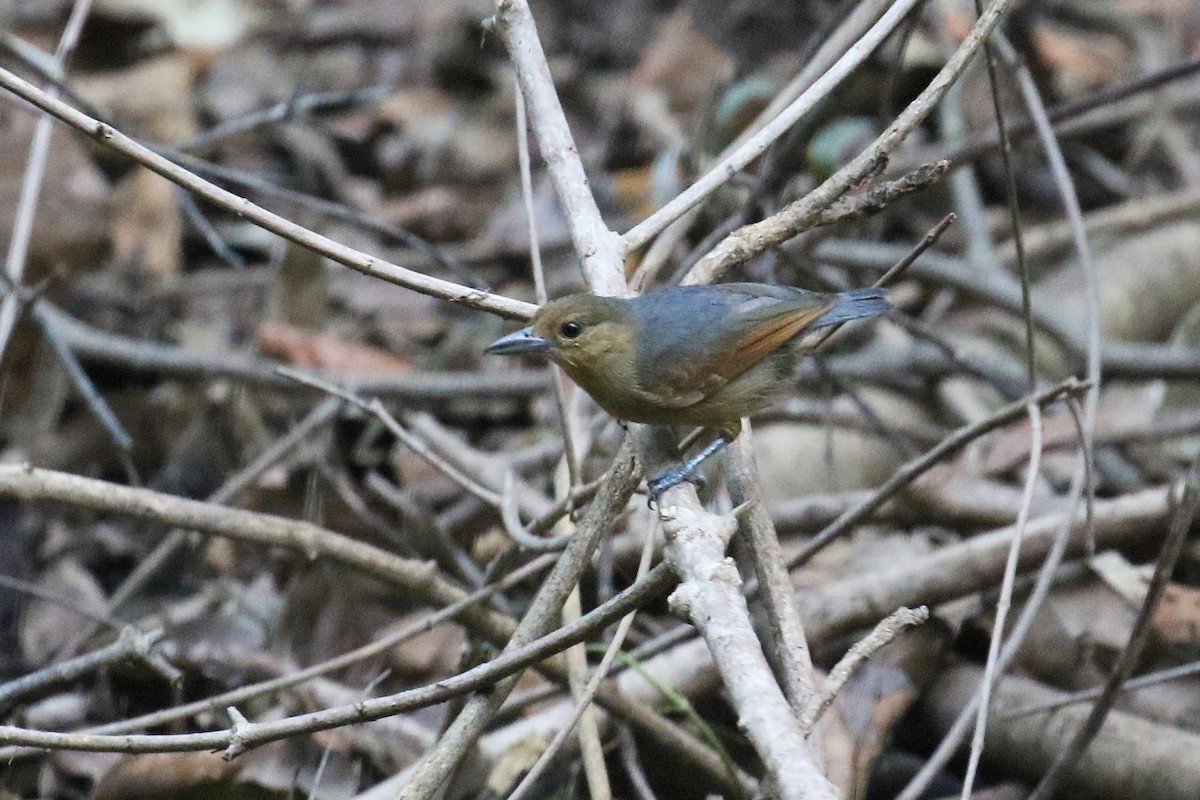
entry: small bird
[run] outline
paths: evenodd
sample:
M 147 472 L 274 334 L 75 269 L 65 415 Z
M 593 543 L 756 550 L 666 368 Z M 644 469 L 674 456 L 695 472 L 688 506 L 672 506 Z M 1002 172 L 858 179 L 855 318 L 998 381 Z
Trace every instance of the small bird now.
M 652 502 L 667 489 L 691 478 L 699 464 L 735 439 L 741 430 L 741 419 L 755 412 L 789 384 L 797 361 L 811 349 L 803 343 L 805 333 L 886 312 L 891 308 L 882 289 L 870 288 L 827 294 L 791 287 L 754 283 L 730 283 L 714 285 L 674 287 L 628 299 L 576 293 L 545 304 L 534 316 L 531 325 L 494 341 L 485 352 L 504 355 L 542 354 L 559 366 L 607 412 L 620 420 L 656 425 L 686 425 L 702 428 L 711 440 L 694 456 L 648 482 Z

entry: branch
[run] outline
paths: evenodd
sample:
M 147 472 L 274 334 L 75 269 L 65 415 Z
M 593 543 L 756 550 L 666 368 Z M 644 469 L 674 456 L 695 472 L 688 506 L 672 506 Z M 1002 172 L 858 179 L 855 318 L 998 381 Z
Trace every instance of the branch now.
M 624 278 L 623 257 L 617 236 L 605 224 L 590 189 L 589 183 L 554 86 L 527 0 L 499 0 L 491 26 L 504 43 L 513 62 L 538 144 L 567 221 L 576 253 L 579 257 L 585 277 L 594 294 L 624 297 L 628 292 Z
M 673 221 L 713 192 L 765 152 L 769 146 L 826 97 L 868 57 L 906 17 L 915 4 L 915 0 L 896 0 L 882 17 L 819 78 L 774 119 L 691 186 L 648 218 L 621 236 L 622 252 L 629 253 L 639 248 L 664 229 Z
M 265 209 L 208 181 L 140 144 L 107 124 L 87 115 L 23 80 L 8 70 L 0 69 L 0 86 L 61 121 L 87 134 L 96 141 L 124 155 L 213 204 L 249 220 L 262 228 L 357 271 L 422 293 L 513 319 L 527 320 L 537 309 L 531 304 L 421 274 L 339 243 Z
M 660 515 L 667 540 L 665 559 L 682 581 L 670 598 L 672 610 L 690 619 L 704 638 L 736 712 L 740 729 L 751 740 L 781 798 L 788 800 L 837 798 L 836 790 L 823 775 L 799 727 L 799 721 L 774 678 L 755 633 L 742 589 L 742 582 L 731 559 L 725 556 L 727 544 L 737 526 L 735 518 L 694 510 L 699 503 L 689 483 L 671 488 L 663 495 Z
M 731 234 L 694 266 L 684 280 L 686 284 L 709 283 L 735 264 L 743 262 L 813 226 L 827 207 L 875 171 L 888 156 L 933 109 L 968 65 L 984 41 L 996 27 L 1012 0 L 993 0 L 959 47 L 926 88 L 867 149 L 810 193 L 771 218 L 746 226 Z
M 900 608 L 879 622 L 869 634 L 855 643 L 830 672 L 820 689 L 819 693 L 812 698 L 801 719 L 801 727 L 806 736 L 811 734 L 827 709 L 857 668 L 884 646 L 894 640 L 904 628 L 923 624 L 929 617 L 928 607 L 922 606 L 916 609 Z

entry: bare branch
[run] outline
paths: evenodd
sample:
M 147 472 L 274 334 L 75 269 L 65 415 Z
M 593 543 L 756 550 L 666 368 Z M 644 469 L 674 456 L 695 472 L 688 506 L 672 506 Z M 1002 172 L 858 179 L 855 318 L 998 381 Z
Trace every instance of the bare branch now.
M 537 308 L 530 304 L 422 274 L 346 246 L 271 212 L 204 179 L 142 145 L 109 125 L 87 115 L 23 80 L 8 70 L 0 69 L 0 86 L 65 123 L 87 134 L 96 141 L 126 156 L 210 202 L 242 217 L 286 239 L 357 271 L 429 295 L 514 319 L 529 319 Z
M 694 266 L 683 282 L 689 284 L 711 282 L 730 267 L 785 241 L 811 226 L 831 204 L 878 168 L 888 156 L 930 112 L 966 68 L 984 41 L 996 27 L 1012 0 L 993 0 L 959 47 L 927 87 L 870 146 L 816 189 L 766 220 L 743 227 L 729 236 Z

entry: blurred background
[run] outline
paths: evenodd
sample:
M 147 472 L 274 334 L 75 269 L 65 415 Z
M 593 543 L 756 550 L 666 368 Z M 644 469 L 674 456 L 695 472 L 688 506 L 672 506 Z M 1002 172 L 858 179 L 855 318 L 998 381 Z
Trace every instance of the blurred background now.
M 468 493 L 373 416 L 276 372 L 285 365 L 379 398 L 413 437 L 499 495 L 511 470 L 523 520 L 551 519 L 563 439 L 549 369 L 480 355 L 512 323 L 352 272 L 208 203 L 56 122 L 39 140 L 37 113 L 0 91 L 0 240 L 7 295 L 0 313 L 0 459 L 311 521 L 400 555 L 432 561 L 447 580 L 472 591 L 533 557 L 512 541 L 497 504 Z M 211 181 L 330 238 L 420 272 L 529 301 L 536 300 L 518 156 L 513 68 L 484 21 L 495 9 L 488 0 L 11 0 L 0 5 L 0 64 Z M 1086 274 L 1062 198 L 1018 87 L 1019 68 L 998 58 L 998 102 L 1013 136 L 1009 165 L 997 145 L 993 89 L 981 58 L 874 178 L 878 182 L 945 159 L 947 176 L 877 212 L 808 231 L 725 276 L 829 291 L 870 284 L 953 211 L 957 218 L 891 294 L 903 317 L 839 335 L 754 426 L 765 501 L 790 553 L 924 450 L 1031 390 L 1011 208 L 1018 207 L 1036 317 L 1036 389 L 1086 371 Z M 1200 79 L 1200 4 L 1183 0 L 1017 2 L 1004 30 L 1054 124 L 1082 212 L 1104 339 L 1093 483 L 1099 502 L 1115 502 L 1177 481 L 1200 446 Z M 166 631 L 159 649 L 174 671 L 129 661 L 1 705 L 9 723 L 59 731 L 130 718 L 320 663 L 423 617 L 424 601 L 336 566 L 85 510 L 4 499 L 0 513 L 0 682 L 108 644 L 125 623 Z M 688 186 L 807 64 L 857 4 L 840 0 L 544 1 L 531 3 L 555 82 L 606 222 L 623 232 Z M 631 255 L 626 272 L 651 287 L 674 283 L 724 235 L 803 196 L 871 143 L 940 69 L 977 17 L 973 2 L 928 0 L 834 94 L 703 205 L 660 255 Z M 449 710 L 443 705 L 371 725 L 287 740 L 227 763 L 211 755 L 24 754 L 0 762 L 0 795 L 26 797 L 354 797 L 404 769 L 435 740 Z M 994 619 L 994 581 L 937 610 L 939 621 L 894 646 L 843 707 L 839 781 L 850 797 L 895 798 L 962 704 L 962 670 L 980 666 Z M 806 589 L 920 558 L 1016 519 L 1030 448 L 1027 422 L 985 435 L 928 474 L 794 577 Z M 1040 691 L 1085 689 L 1104 679 L 1127 640 L 1166 524 L 1160 512 L 1131 527 L 1139 534 L 1062 574 L 1014 669 Z M 449 622 L 321 679 L 238 706 L 250 717 L 283 717 L 427 683 L 488 657 L 480 638 Z M 1186 546 L 1140 671 L 1187 665 L 1198 656 L 1200 548 Z M 609 762 L 618 796 L 700 797 L 712 789 L 641 739 L 611 733 Z M 1118 707 L 1180 753 L 1200 738 L 1200 681 L 1183 678 L 1123 695 Z M 584 288 L 565 223 L 535 148 L 532 204 L 550 297 Z M 1080 461 L 1072 412 L 1048 408 L 1034 516 L 1062 510 Z M 638 498 L 583 588 L 587 608 L 629 585 L 649 518 Z M 1053 743 L 1014 722 L 1008 758 L 984 758 L 986 797 L 1025 797 Z M 757 766 L 713 682 L 688 689 L 704 723 L 749 772 Z M 500 737 L 465 770 L 452 796 L 505 796 L 502 766 L 515 755 Z M 581 398 L 576 414 L 591 430 L 582 478 L 601 475 L 622 432 Z M 587 796 L 575 756 L 539 784 L 545 797 Z M 643 645 L 677 626 L 660 601 L 637 618 L 630 644 Z M 561 696 L 531 673 L 518 703 L 529 718 Z M 207 710 L 153 729 L 160 732 L 224 729 L 226 717 Z M 537 586 L 529 579 L 501 593 L 493 607 L 517 616 Z M 1195 765 L 1181 764 L 1169 797 L 1200 797 Z M 962 766 L 954 761 L 921 797 L 956 794 Z M 1153 777 L 1155 760 L 1132 750 L 1111 767 Z M 816 647 L 825 666 L 846 647 L 834 636 Z

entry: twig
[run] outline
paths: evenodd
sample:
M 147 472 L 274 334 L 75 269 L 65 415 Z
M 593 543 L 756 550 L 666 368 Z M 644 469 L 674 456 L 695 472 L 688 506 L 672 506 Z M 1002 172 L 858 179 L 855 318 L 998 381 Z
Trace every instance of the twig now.
M 1059 751 L 1054 761 L 1030 796 L 1030 800 L 1051 800 L 1057 792 L 1059 785 L 1076 763 L 1100 729 L 1114 703 L 1122 685 L 1132 672 L 1153 629 L 1153 616 L 1167 589 L 1172 573 L 1200 504 L 1200 453 L 1190 467 L 1182 497 L 1162 546 L 1144 601 L 1130 633 L 1129 639 L 1107 680 L 1103 692 L 1082 725 L 1075 732 L 1067 746 Z
M 227 138 L 265 126 L 285 122 L 299 116 L 327 110 L 351 110 L 362 106 L 375 104 L 387 97 L 393 88 L 391 84 L 380 84 L 356 89 L 307 93 L 290 97 L 267 107 L 222 120 L 177 146 L 183 151 L 204 150 Z
M 314 387 L 359 409 L 379 420 L 389 432 L 421 458 L 470 494 L 497 508 L 501 505 L 501 495 L 494 491 L 443 458 L 423 441 L 399 423 L 382 405 L 378 399 L 367 400 L 352 391 L 320 378 L 295 369 L 280 366 L 277 371 L 283 376 L 302 384 Z
M 904 464 L 866 501 L 849 510 L 815 536 L 798 552 L 789 559 L 788 566 L 793 569 L 805 563 L 836 538 L 842 535 L 942 459 L 958 451 L 987 432 L 1011 423 L 1025 413 L 1028 404 L 1046 405 L 1068 396 L 1087 390 L 1087 386 L 1072 378 L 1031 397 L 1002 407 L 987 418 L 960 428 L 921 456 Z
M 130 626 L 123 629 L 115 642 L 84 655 L 57 663 L 0 685 L 0 712 L 21 697 L 43 691 L 50 686 L 72 682 L 93 671 L 132 658 L 149 656 L 151 647 L 163 637 L 162 629 L 144 632 Z
M 815 81 L 832 67 L 845 52 L 867 33 L 892 4 L 892 0 L 864 0 L 855 5 L 845 19 L 820 46 L 807 63 L 770 103 L 713 161 L 721 163 L 773 120 L 802 94 L 810 89 Z M 697 217 L 702 206 L 698 205 L 680 216 L 655 237 L 646 251 L 634 279 L 634 286 L 639 289 L 657 274 Z
M 1036 389 L 1036 359 L 1031 292 L 1031 278 L 1025 252 L 1024 235 L 1021 226 L 1020 210 L 1010 137 L 1002 105 L 992 44 L 985 42 L 985 56 L 993 109 L 998 133 L 1005 176 L 1006 202 L 1009 211 L 1012 241 L 1015 249 L 1015 258 L 1021 282 L 1023 311 L 1026 335 L 1028 393 Z M 976 13 L 981 13 L 981 0 L 975 0 Z
M 1049 711 L 1098 699 L 1105 693 L 1105 684 L 1091 688 L 1070 693 L 1055 701 L 1026 708 L 1002 712 L 997 715 L 999 719 L 1010 719 Z M 1119 692 L 1131 691 L 1200 674 L 1200 660 L 1182 665 L 1148 673 L 1126 680 L 1120 687 Z
M 810 700 L 801 719 L 801 727 L 806 736 L 811 734 L 825 712 L 857 668 L 883 647 L 895 639 L 904 628 L 923 624 L 929 617 L 928 607 L 922 606 L 916 609 L 900 608 L 879 622 L 869 634 L 855 643 L 831 670 L 817 693 Z
M 1016 530 L 1006 564 L 996 609 L 980 695 L 980 699 L 974 734 L 961 796 L 962 800 L 970 800 L 975 776 L 983 749 L 992 690 L 999 677 L 998 662 L 1019 561 L 1020 547 L 1026 531 L 1034 493 L 1040 474 L 1040 462 L 1042 451 L 1042 425 L 1040 409 L 1034 402 L 1028 405 L 1031 430 L 1030 457 L 1021 506 L 1016 525 Z
M 1075 250 L 1084 285 L 1086 350 L 1086 377 L 1089 387 L 1085 396 L 1080 436 L 1082 449 L 1088 514 L 1090 519 L 1095 497 L 1094 436 L 1102 375 L 1101 350 L 1100 291 L 1077 193 L 1060 145 L 1055 136 L 1038 89 L 1029 70 L 1002 33 L 996 32 L 995 43 L 1001 56 L 1015 72 L 1022 97 L 1035 123 L 1040 144 L 1044 150 L 1075 238 Z M 1026 314 L 1031 313 L 1025 303 Z
M 0 86 L 67 124 L 87 134 L 100 143 L 126 156 L 210 202 L 242 217 L 269 231 L 359 272 L 429 295 L 514 319 L 528 319 L 536 309 L 533 305 L 419 273 L 348 247 L 271 212 L 204 179 L 144 146 L 114 128 L 83 113 L 23 80 L 7 70 L 0 69 Z
M 894 282 L 896 278 L 907 270 L 923 253 L 936 244 L 951 224 L 956 221 L 957 216 L 954 212 L 950 212 L 936 225 L 932 228 L 918 244 L 892 267 L 885 272 L 875 283 L 879 286 L 887 286 Z
M 909 194 L 926 188 L 941 179 L 947 171 L 948 162 L 942 161 L 931 164 L 923 165 L 899 178 L 879 184 L 864 191 L 843 197 L 821 211 L 812 223 L 812 227 L 827 226 L 877 213 L 892 203 Z
M 1148 91 L 1152 91 L 1169 83 L 1186 78 L 1200 71 L 1200 57 L 1194 57 L 1117 85 L 1104 88 L 1090 95 L 1058 105 L 1048 110 L 1048 118 L 1057 127 L 1090 111 Z M 892 168 L 898 171 L 910 169 L 923 161 L 947 159 L 953 169 L 974 161 L 1003 146 L 999 129 L 992 129 L 977 134 L 970 140 L 949 151 L 944 147 L 918 149 L 906 157 L 897 159 Z M 1017 119 L 1009 125 L 1009 135 L 1012 140 L 1022 139 L 1035 132 L 1036 126 L 1031 118 Z
M 279 362 L 225 353 L 203 353 L 172 345 L 139 340 L 103 331 L 79 321 L 42 299 L 36 301 L 36 306 L 54 319 L 57 332 L 84 362 L 110 364 L 138 372 L 148 372 L 171 378 L 199 380 L 225 378 L 259 386 L 300 388 L 303 386 L 278 374 Z M 548 370 L 516 370 L 499 373 L 459 372 L 447 371 L 404 374 L 395 378 L 364 378 L 355 384 L 357 391 L 381 397 L 431 402 L 453 397 L 479 396 L 524 398 L 543 391 L 549 386 L 551 376 Z
M 639 479 L 631 442 L 627 439 L 613 465 L 605 485 L 587 510 L 576 535 L 572 537 L 550 576 L 546 579 L 505 648 L 506 653 L 524 646 L 545 635 L 555 623 L 564 602 L 589 563 L 592 552 L 613 518 L 624 508 Z M 498 682 L 487 695 L 475 695 L 470 698 L 434 748 L 419 761 L 398 797 L 407 800 L 431 797 L 453 771 L 510 693 L 516 682 L 516 677 Z
M 519 800 L 527 794 L 561 748 L 576 724 L 580 722 L 621 648 L 636 614 L 630 613 L 621 619 L 601 659 L 583 690 L 574 699 L 575 707 L 570 718 L 560 729 L 518 785 L 508 796 L 508 800 Z M 638 567 L 636 580 L 642 580 L 648 572 L 654 549 L 654 530 L 647 530 L 642 552 Z M 593 791 L 593 800 L 597 800 Z
M 40 115 L 31 142 L 4 267 L 4 275 L 12 288 L 0 303 L 0 361 L 6 350 L 17 319 L 20 305 L 19 294 L 14 290 L 21 285 L 28 255 L 28 249 L 49 151 L 53 125 L 49 115 Z M 92 0 L 75 0 L 53 57 L 49 62 L 51 69 L 62 70 L 68 57 L 75 48 L 91 8 Z M 56 91 L 46 95 L 56 100 Z
M 806 90 L 753 136 L 682 193 L 621 237 L 622 252 L 629 253 L 638 249 L 678 217 L 709 195 L 765 152 L 770 145 L 825 98 L 869 56 L 903 20 L 917 0 L 896 0 L 871 28 Z
M 683 282 L 689 284 L 710 282 L 730 267 L 748 259 L 810 227 L 820 214 L 848 190 L 873 172 L 928 114 L 971 61 L 977 50 L 996 27 L 1012 0 L 993 0 L 959 47 L 930 83 L 871 145 L 816 189 L 766 220 L 745 226 L 729 236 L 694 267 Z
M 127 432 L 84 370 L 73 352 L 59 334 L 53 317 L 45 313 L 43 304 L 35 300 L 33 304 L 32 313 L 42 332 L 43 337 L 65 370 L 90 411 L 115 445 L 122 451 L 122 458 L 128 459 L 133 445 L 132 436 Z

